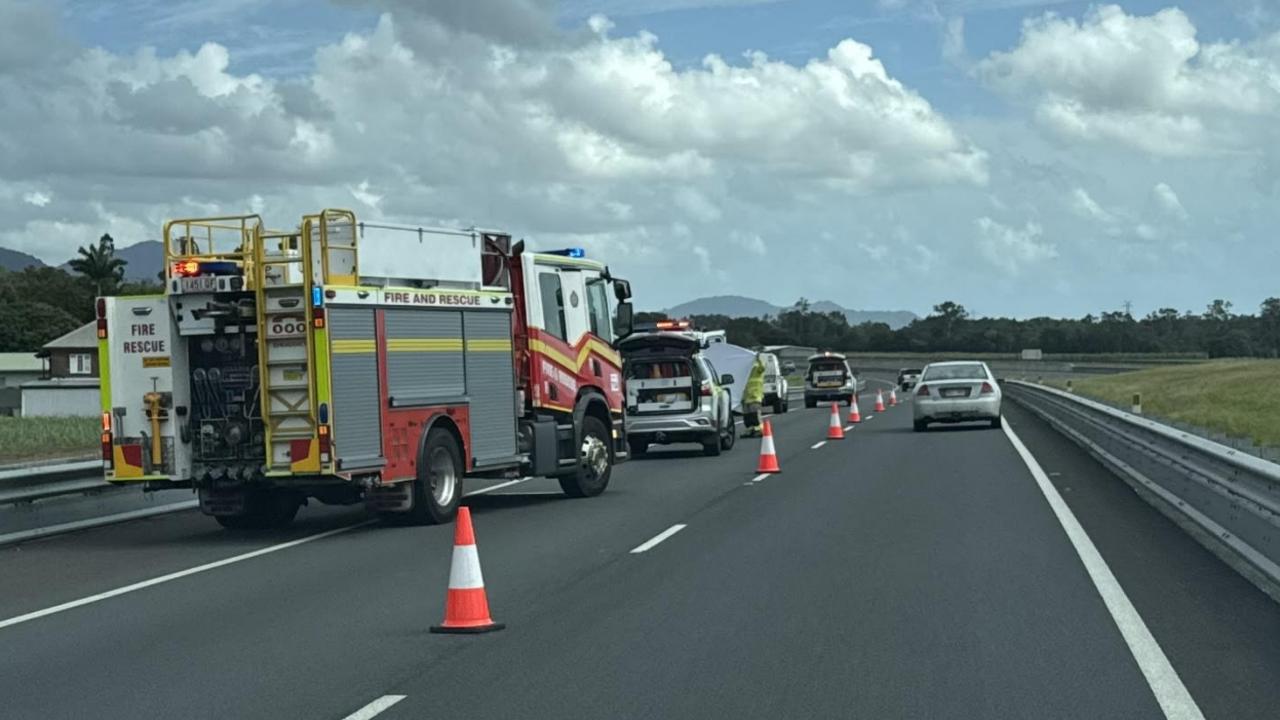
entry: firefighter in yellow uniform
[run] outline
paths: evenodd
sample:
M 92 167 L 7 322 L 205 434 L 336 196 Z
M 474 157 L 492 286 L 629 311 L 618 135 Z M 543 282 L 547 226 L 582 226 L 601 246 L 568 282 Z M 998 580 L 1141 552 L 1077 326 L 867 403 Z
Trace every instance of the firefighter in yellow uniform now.
M 753 437 L 760 434 L 762 421 L 761 414 L 764 392 L 763 378 L 765 373 L 765 363 L 757 353 L 745 387 L 742 405 L 744 420 L 744 434 L 748 437 Z

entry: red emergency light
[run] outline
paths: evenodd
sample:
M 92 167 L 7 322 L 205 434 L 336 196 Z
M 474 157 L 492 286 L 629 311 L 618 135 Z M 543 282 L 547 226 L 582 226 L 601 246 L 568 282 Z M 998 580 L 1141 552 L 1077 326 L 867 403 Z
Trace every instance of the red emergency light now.
M 687 320 L 674 321 L 670 320 L 656 322 L 656 327 L 661 330 L 687 330 L 690 326 L 690 322 Z

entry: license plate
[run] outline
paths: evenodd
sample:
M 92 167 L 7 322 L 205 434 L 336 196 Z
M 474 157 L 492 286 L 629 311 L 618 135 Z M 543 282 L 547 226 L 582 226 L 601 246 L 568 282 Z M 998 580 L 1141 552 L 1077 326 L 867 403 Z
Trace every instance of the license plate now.
M 188 277 L 180 278 L 180 288 L 183 293 L 215 292 L 218 286 L 217 281 L 217 276 L 202 276 L 200 277 Z
M 963 388 L 951 388 L 947 389 L 942 389 L 940 393 L 942 397 L 964 397 L 968 395 L 968 390 Z

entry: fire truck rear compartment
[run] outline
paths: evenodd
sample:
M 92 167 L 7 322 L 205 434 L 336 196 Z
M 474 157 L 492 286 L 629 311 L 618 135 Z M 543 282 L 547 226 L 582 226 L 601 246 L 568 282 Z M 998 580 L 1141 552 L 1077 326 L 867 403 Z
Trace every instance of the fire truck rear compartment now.
M 260 475 L 264 460 L 264 429 L 261 414 L 257 342 L 255 333 L 229 333 L 187 337 L 191 394 L 190 430 L 196 479 L 247 481 Z

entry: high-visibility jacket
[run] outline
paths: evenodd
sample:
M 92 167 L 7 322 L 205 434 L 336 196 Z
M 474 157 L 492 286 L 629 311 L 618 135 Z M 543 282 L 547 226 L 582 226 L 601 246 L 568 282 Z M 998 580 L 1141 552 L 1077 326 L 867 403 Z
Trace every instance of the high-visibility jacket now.
M 746 384 L 743 400 L 744 404 L 763 404 L 765 364 L 758 355 L 754 362 Z

